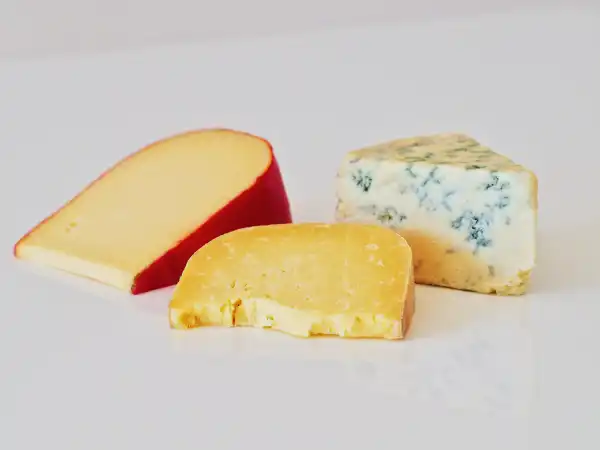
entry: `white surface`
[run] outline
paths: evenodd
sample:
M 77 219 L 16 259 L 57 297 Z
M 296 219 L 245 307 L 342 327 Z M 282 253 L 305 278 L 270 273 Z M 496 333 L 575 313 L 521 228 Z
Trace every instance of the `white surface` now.
M 259 444 L 269 448 L 471 448 L 598 448 L 596 392 L 600 280 L 597 275 L 600 221 L 595 184 L 599 160 L 596 128 L 600 114 L 599 14 L 593 11 L 488 17 L 482 19 L 336 31 L 235 43 L 172 47 L 132 53 L 0 63 L 0 198 L 5 215 L 0 236 L 3 312 L 0 319 L 0 449 L 44 448 L 78 449 L 248 448 Z M 207 330 L 179 333 L 168 330 L 166 312 L 170 290 L 133 298 L 92 283 L 15 262 L 10 247 L 27 230 L 118 159 L 153 140 L 185 129 L 221 125 L 255 132 L 270 139 L 278 154 L 297 220 L 330 220 L 333 213 L 333 175 L 342 154 L 347 150 L 394 137 L 448 130 L 464 131 L 537 171 L 540 181 L 540 240 L 539 265 L 531 294 L 521 298 L 502 298 L 420 287 L 414 325 L 409 340 L 396 343 L 298 339 L 259 330 Z
M 51 0 L 0 0 L 0 56 L 43 55 L 60 52 L 81 52 L 129 47 L 134 48 L 147 45 L 259 36 L 354 25 L 402 22 L 416 19 L 447 18 L 543 8 L 547 9 L 562 5 L 579 6 L 597 4 L 597 0 L 419 0 L 297 0 Z

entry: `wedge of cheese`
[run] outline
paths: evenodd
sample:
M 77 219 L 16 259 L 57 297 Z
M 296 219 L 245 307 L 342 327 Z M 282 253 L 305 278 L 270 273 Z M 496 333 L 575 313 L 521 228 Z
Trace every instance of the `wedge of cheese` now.
M 214 240 L 196 252 L 187 265 L 170 303 L 170 323 L 173 328 L 186 329 L 204 326 L 249 326 L 274 329 L 301 337 L 316 335 L 335 335 L 343 337 L 399 339 L 404 338 L 409 328 L 415 308 L 412 258 L 411 249 L 403 238 L 389 229 L 375 225 L 306 223 L 252 227 L 226 234 Z
M 536 257 L 537 195 L 537 178 L 532 172 L 465 135 L 449 133 L 397 140 L 354 151 L 347 154 L 340 167 L 337 178 L 337 197 L 336 218 L 337 222 L 375 223 L 391 228 L 404 236 L 414 251 L 416 282 L 484 293 L 515 295 L 526 293 Z
M 292 220 L 288 200 L 278 165 L 269 142 L 246 133 L 222 129 L 210 129 L 177 135 L 155 143 L 126 158 L 96 180 L 63 207 L 32 230 L 15 245 L 14 252 L 17 257 L 95 280 L 137 294 L 177 283 L 188 259 L 198 249 L 217 236 L 239 228 L 257 225 L 288 223 Z

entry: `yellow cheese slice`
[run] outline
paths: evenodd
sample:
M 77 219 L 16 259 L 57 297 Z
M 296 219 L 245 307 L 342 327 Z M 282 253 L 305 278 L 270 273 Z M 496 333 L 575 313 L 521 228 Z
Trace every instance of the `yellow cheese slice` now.
M 271 146 L 266 140 L 243 132 L 223 129 L 207 129 L 180 134 L 151 144 L 121 161 L 97 179 L 64 206 L 25 235 L 15 246 L 15 255 L 19 258 L 98 281 L 132 293 L 137 294 L 176 284 L 189 258 L 197 249 L 220 234 L 248 226 L 291 222 L 290 208 L 280 171 Z
M 174 292 L 169 309 L 171 328 L 186 329 L 209 325 L 224 326 L 249 326 L 274 329 L 301 337 L 316 335 L 335 335 L 344 337 L 402 339 L 408 331 L 415 308 L 412 252 L 405 239 L 393 231 L 379 225 L 306 223 L 259 226 L 237 230 L 218 237 L 197 251 L 190 259 Z

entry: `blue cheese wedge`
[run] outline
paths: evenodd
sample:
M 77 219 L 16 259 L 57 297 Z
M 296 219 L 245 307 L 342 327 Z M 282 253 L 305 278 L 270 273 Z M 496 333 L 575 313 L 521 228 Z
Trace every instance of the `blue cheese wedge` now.
M 527 291 L 531 274 L 536 258 L 537 194 L 537 178 L 533 172 L 463 134 L 445 133 L 435 135 L 396 140 L 349 152 L 339 168 L 336 183 L 337 206 L 335 214 L 337 222 L 354 222 L 378 224 L 394 229 L 406 239 L 413 250 L 415 282 L 463 290 L 504 295 L 521 295 Z

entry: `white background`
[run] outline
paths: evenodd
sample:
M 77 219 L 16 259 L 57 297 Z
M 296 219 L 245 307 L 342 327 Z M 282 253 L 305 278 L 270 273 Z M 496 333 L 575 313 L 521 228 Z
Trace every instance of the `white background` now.
M 0 0 L 0 56 L 43 55 L 59 52 L 81 52 L 145 46 L 156 44 L 241 38 L 350 26 L 372 25 L 381 23 L 396 24 L 429 19 L 449 19 L 478 16 L 482 14 L 547 10 L 567 6 L 571 8 L 598 5 L 598 0 L 333 0 L 129 0 Z
M 216 33 L 226 29 L 226 11 L 245 38 L 181 43 L 171 18 L 153 38 L 172 44 L 152 47 L 143 35 L 152 28 L 136 22 L 128 33 L 124 13 L 119 21 L 77 14 L 75 9 L 40 7 L 33 19 L 46 25 L 28 34 L 22 29 L 34 13 L 21 2 L 8 16 L 1 14 L 5 61 L 0 60 L 0 200 L 3 212 L 0 267 L 3 286 L 0 328 L 0 448 L 120 449 L 207 448 L 339 448 L 548 448 L 597 449 L 600 286 L 598 267 L 600 212 L 597 205 L 598 121 L 600 114 L 600 7 L 553 7 L 478 15 L 456 13 L 412 20 L 375 24 L 365 11 L 365 25 L 348 27 L 351 16 L 335 18 L 331 1 L 323 9 L 340 27 L 299 32 L 317 21 L 308 14 L 289 14 L 272 26 L 287 31 L 278 37 L 252 35 L 261 30 L 247 22 L 269 23 L 264 16 L 221 7 L 219 20 L 200 19 Z M 523 298 L 502 298 L 420 287 L 414 326 L 408 341 L 391 343 L 315 339 L 307 341 L 258 330 L 201 330 L 183 334 L 168 330 L 166 316 L 170 289 L 132 298 L 95 284 L 15 262 L 10 249 L 20 236 L 114 162 L 143 145 L 174 132 L 215 125 L 238 128 L 267 137 L 275 145 L 297 220 L 331 220 L 334 205 L 332 178 L 344 151 L 395 137 L 449 130 L 464 131 L 535 170 L 540 180 L 540 257 L 531 293 Z M 188 13 L 176 19 L 201 39 Z M 148 18 L 150 24 L 171 16 L 166 10 Z

